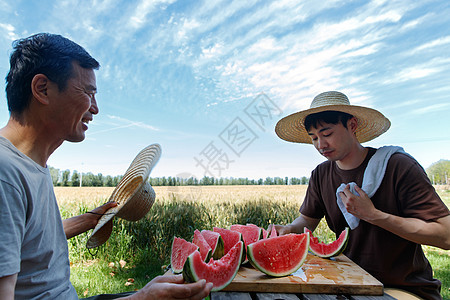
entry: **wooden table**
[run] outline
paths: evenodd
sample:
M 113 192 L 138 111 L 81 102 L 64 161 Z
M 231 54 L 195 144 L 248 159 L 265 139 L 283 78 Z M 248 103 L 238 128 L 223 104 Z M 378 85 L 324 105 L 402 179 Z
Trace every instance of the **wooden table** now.
M 387 294 L 379 296 L 350 295 L 348 294 L 313 294 L 271 293 L 238 292 L 212 292 L 211 295 L 211 300 L 278 300 L 348 300 L 392 300 L 396 299 Z
M 324 259 L 308 253 L 306 260 L 298 271 L 288 276 L 282 277 L 270 277 L 248 265 L 241 266 L 236 276 L 230 284 L 221 291 L 211 293 L 211 300 L 240 299 L 247 300 L 297 300 L 302 299 L 315 300 L 322 299 L 326 300 L 335 299 L 345 300 L 346 299 L 360 300 L 395 299 L 384 293 L 383 284 L 345 256 L 341 255 L 331 259 Z

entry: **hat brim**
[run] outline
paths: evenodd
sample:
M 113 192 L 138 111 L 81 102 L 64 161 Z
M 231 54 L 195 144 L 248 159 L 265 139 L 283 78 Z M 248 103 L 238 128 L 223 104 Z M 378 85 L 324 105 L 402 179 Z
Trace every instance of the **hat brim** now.
M 329 105 L 313 108 L 312 108 L 289 115 L 283 118 L 276 124 L 275 131 L 278 136 L 282 139 L 290 142 L 312 144 L 312 140 L 304 126 L 304 120 L 308 115 L 325 111 L 338 111 L 347 113 L 356 117 L 358 124 L 356 132 L 356 136 L 359 142 L 362 143 L 372 140 L 388 130 L 390 126 L 390 122 L 383 114 L 376 110 L 369 108 L 360 106 L 348 105 Z
M 131 221 L 136 221 L 142 218 L 149 211 L 155 200 L 155 193 L 148 181 L 150 172 L 159 160 L 161 153 L 161 147 L 157 144 L 153 144 L 140 151 L 132 162 L 119 183 L 110 196 L 109 201 L 115 201 L 118 205 L 106 211 L 97 224 L 87 242 L 87 248 L 95 248 L 107 241 L 112 232 L 112 219 L 116 216 Z M 102 228 L 105 226 L 111 226 L 111 230 Z

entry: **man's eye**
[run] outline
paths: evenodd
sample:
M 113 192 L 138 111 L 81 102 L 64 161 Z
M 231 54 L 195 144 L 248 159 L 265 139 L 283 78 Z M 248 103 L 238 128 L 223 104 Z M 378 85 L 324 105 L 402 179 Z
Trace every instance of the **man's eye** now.
M 328 137 L 332 135 L 332 133 L 326 133 L 328 134 L 323 134 L 324 137 Z

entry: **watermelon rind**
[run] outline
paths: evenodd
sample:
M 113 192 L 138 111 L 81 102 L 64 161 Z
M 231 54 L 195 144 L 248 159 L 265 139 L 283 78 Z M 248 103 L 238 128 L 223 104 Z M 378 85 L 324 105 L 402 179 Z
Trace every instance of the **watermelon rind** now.
M 244 251 L 244 245 L 242 241 L 238 241 L 232 249 L 219 260 L 215 260 L 211 259 L 207 264 L 202 260 L 199 252 L 197 251 L 188 256 L 183 269 L 183 277 L 186 282 L 195 282 L 204 279 L 208 282 L 212 282 L 213 284 L 212 292 L 219 291 L 229 285 L 235 277 L 238 272 Z M 216 280 L 218 279 L 222 281 L 219 284 Z
M 309 249 L 313 254 L 322 258 L 329 258 L 337 256 L 341 254 L 345 249 L 348 243 L 349 237 L 349 228 L 347 227 L 344 229 L 336 240 L 332 242 L 327 244 L 319 242 L 318 238 L 314 236 L 312 232 L 307 228 L 305 226 L 304 230 L 305 234 L 307 231 L 310 235 L 310 244 Z
M 183 267 L 188 256 L 199 249 L 198 246 L 183 239 L 182 238 L 174 237 L 172 244 L 171 257 L 171 266 L 173 274 L 178 274 L 183 271 Z
M 203 236 L 207 241 L 210 245 L 212 249 L 212 259 L 217 260 L 224 256 L 225 253 L 224 248 L 224 241 L 220 234 L 210 230 L 202 230 L 201 232 Z M 212 242 L 211 235 L 217 235 L 217 238 L 213 244 Z
M 250 263 L 254 268 L 272 277 L 281 277 L 289 275 L 297 271 L 302 265 L 307 257 L 310 239 L 309 238 L 309 233 L 305 233 L 301 234 L 291 234 L 260 240 L 247 246 L 247 256 Z M 270 269 L 264 265 L 270 265 Z

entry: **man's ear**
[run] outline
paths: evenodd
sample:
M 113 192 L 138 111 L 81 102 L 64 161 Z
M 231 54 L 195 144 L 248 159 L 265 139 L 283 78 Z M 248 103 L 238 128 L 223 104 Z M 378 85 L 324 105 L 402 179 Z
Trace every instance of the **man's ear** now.
M 48 93 L 48 89 L 50 81 L 49 80 L 44 74 L 36 74 L 33 78 L 31 84 L 31 91 L 33 98 L 34 98 L 41 103 L 46 105 L 49 104 Z
M 348 122 L 348 126 L 349 130 L 353 133 L 356 133 L 357 128 L 358 124 L 357 118 L 356 117 L 352 117 Z

